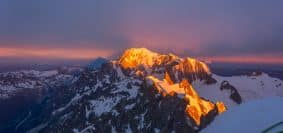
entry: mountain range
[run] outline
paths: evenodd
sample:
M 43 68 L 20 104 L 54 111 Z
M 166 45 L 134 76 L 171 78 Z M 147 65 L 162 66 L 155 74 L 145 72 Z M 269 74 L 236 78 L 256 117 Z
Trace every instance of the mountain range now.
M 107 61 L 103 60 L 99 61 L 99 67 L 95 64 L 88 65 L 92 69 L 85 69 L 75 70 L 70 68 L 48 71 L 31 71 L 9 72 L 0 74 L 0 101 L 6 101 L 29 90 L 30 91 L 46 90 L 44 97 L 22 116 L 10 123 L 2 124 L 5 126 L 0 127 L 0 132 L 79 132 L 83 133 L 94 132 L 183 132 L 197 132 L 201 131 L 214 122 L 214 119 L 234 108 L 247 102 L 273 96 L 283 97 L 283 82 L 279 79 L 271 77 L 267 73 L 256 72 L 249 75 L 231 76 L 222 76 L 214 74 L 210 69 L 208 65 L 203 62 L 193 58 L 182 58 L 172 54 L 160 54 L 149 50 L 145 48 L 132 48 L 127 50 L 116 60 Z

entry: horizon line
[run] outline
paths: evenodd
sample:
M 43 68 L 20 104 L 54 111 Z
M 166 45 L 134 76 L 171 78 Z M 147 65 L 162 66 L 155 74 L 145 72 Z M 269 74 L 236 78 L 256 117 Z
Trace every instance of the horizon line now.
M 90 49 L 83 48 L 85 49 L 79 48 L 41 48 L 43 49 L 37 48 L 1 48 L 0 46 L 0 58 L 5 59 L 22 59 L 31 60 L 35 59 L 50 60 L 91 60 L 95 59 L 99 57 L 109 58 L 114 55 L 116 55 L 118 51 L 114 53 L 114 50 L 108 49 Z M 208 62 L 235 63 L 256 64 L 283 64 L 283 57 L 279 56 L 265 55 L 258 56 L 260 55 L 249 55 L 245 56 L 243 55 L 240 55 L 236 56 L 210 56 L 202 57 L 204 56 L 199 56 L 193 57 L 201 61 Z M 189 57 L 191 56 L 186 56 Z

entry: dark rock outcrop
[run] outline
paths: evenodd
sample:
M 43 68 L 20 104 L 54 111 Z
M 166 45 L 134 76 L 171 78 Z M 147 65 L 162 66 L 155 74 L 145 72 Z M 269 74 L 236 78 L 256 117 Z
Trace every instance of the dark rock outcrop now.
M 231 85 L 230 85 L 228 81 L 223 81 L 221 84 L 220 90 L 223 90 L 221 91 L 225 90 L 229 90 L 230 92 L 230 98 L 235 102 L 238 104 L 241 104 L 242 103 L 242 99 L 239 93 L 235 87 Z

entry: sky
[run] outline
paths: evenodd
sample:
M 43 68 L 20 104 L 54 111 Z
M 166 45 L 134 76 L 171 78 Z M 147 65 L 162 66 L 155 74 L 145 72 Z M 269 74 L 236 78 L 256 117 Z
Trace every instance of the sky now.
M 0 0 L 0 58 L 26 58 L 31 59 L 35 58 L 50 59 L 90 59 L 98 57 L 112 57 L 126 49 L 132 47 L 145 47 L 152 50 L 164 53 L 171 52 L 181 56 L 189 56 L 204 59 L 228 62 L 283 63 L 283 0 L 277 0 L 185 0 L 142 0 L 138 1 L 128 0 L 85 0 L 81 1 L 75 0 L 50 0 L 46 1 L 40 0 Z

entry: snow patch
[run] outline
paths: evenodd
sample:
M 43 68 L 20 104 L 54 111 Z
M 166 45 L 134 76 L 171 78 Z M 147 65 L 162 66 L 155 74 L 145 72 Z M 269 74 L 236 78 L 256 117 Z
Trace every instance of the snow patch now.
M 98 117 L 102 115 L 104 113 L 110 112 L 113 108 L 114 107 L 117 105 L 122 98 L 123 97 L 115 96 L 117 97 L 112 97 L 108 98 L 102 97 L 97 100 L 91 100 L 89 101 L 91 108 L 91 109 L 95 114 Z
M 135 108 L 133 107 L 137 104 L 135 103 L 125 106 L 126 111 L 127 110 L 131 110 L 133 108 Z

